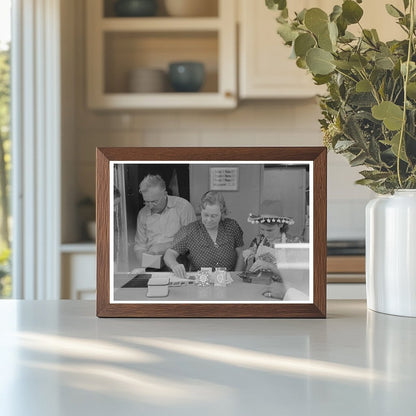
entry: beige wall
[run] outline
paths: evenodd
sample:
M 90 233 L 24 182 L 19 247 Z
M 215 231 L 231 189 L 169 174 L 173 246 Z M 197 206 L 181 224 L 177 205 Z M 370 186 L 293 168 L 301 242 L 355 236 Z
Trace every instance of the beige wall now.
M 322 145 L 318 120 L 320 116 L 319 107 L 314 99 L 304 100 L 290 100 L 250 101 L 240 102 L 237 109 L 230 111 L 164 111 L 133 111 L 123 112 L 111 111 L 105 112 L 91 111 L 86 108 L 85 85 L 85 17 L 83 0 L 74 0 L 74 14 L 72 19 L 70 9 L 62 21 L 68 23 L 63 29 L 63 95 L 62 99 L 65 114 L 63 153 L 63 219 L 69 218 L 63 225 L 63 242 L 78 240 L 80 226 L 73 221 L 77 201 L 84 196 L 95 196 L 95 148 L 107 146 L 301 146 Z M 364 233 L 364 220 L 362 207 L 371 195 L 365 188 L 354 185 L 354 180 L 358 178 L 357 171 L 350 168 L 341 157 L 330 156 L 328 177 L 329 193 L 329 233 L 350 235 Z

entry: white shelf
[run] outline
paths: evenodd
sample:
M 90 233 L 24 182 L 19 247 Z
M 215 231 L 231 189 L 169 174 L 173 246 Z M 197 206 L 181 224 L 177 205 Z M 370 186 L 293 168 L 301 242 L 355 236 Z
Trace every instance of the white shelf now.
M 137 108 L 146 109 L 176 108 L 178 109 L 193 109 L 210 108 L 215 109 L 219 107 L 224 108 L 235 108 L 235 98 L 231 92 L 222 96 L 216 93 L 168 93 L 146 94 L 125 93 L 113 94 L 105 94 L 92 98 L 91 106 L 98 109 L 139 109 Z
M 93 254 L 96 253 L 96 244 L 93 242 L 79 242 L 77 243 L 67 243 L 61 244 L 61 245 L 60 249 L 61 253 L 89 253 Z
M 101 30 L 108 32 L 112 31 L 121 32 L 129 31 L 140 32 L 147 32 L 192 31 L 196 32 L 205 31 L 216 31 L 220 29 L 221 25 L 221 21 L 217 17 L 195 18 L 183 18 L 162 17 L 158 18 L 105 18 L 101 20 Z

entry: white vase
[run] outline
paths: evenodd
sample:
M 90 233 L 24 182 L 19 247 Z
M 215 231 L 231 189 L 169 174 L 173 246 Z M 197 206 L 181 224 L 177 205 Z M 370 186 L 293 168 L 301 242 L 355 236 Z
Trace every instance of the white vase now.
M 416 317 L 416 190 L 397 190 L 393 196 L 380 196 L 367 204 L 366 211 L 366 276 L 367 304 L 368 308 L 378 312 L 403 316 Z

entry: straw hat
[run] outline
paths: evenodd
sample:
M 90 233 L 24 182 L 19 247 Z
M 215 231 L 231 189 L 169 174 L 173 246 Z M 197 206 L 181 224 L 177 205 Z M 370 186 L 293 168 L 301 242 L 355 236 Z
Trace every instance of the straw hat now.
M 295 220 L 293 218 L 282 215 L 283 211 L 280 201 L 266 200 L 262 202 L 260 209 L 260 214 L 254 214 L 250 213 L 247 221 L 253 224 L 264 223 L 270 223 L 293 225 Z

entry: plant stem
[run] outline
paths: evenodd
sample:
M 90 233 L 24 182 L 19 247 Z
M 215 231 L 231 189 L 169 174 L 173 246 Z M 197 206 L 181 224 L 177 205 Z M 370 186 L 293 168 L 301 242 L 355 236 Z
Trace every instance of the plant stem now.
M 348 78 L 354 82 L 355 83 L 359 82 L 354 78 L 343 72 L 337 68 L 335 68 L 335 71 L 339 73 L 347 78 Z
M 409 72 L 410 64 L 412 53 L 413 46 L 414 28 L 414 0 L 410 0 L 409 7 L 410 5 L 410 25 L 409 34 L 408 51 L 406 63 L 406 70 L 404 78 L 404 91 L 403 112 L 402 123 L 401 127 L 397 158 L 397 172 L 400 189 L 404 187 L 403 186 L 400 171 L 400 159 L 404 138 L 406 123 L 407 97 L 407 85 L 409 77 Z

